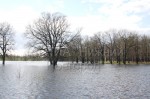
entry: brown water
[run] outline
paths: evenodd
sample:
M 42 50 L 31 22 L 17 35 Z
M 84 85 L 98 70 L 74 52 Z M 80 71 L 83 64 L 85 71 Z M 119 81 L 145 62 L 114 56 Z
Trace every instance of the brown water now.
M 19 61 L 21 62 L 6 62 L 6 66 L 0 66 L 0 99 L 150 99 L 150 65 L 140 65 L 136 66 L 132 65 L 123 66 L 125 65 L 118 66 L 120 65 L 107 65 L 109 64 L 103 65 L 85 65 L 77 64 L 75 65 L 62 62 L 59 63 L 55 70 L 54 70 L 49 66 L 47 65 L 50 63 L 44 61 L 38 62 L 23 62 Z

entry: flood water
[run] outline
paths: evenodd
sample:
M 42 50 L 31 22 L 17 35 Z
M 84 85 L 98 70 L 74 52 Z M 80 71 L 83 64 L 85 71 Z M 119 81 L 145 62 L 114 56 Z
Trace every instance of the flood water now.
M 43 61 L 35 62 L 23 62 L 19 61 L 17 62 L 6 62 L 6 66 L 4 66 L 0 65 L 0 99 L 150 99 L 150 65 L 125 65 L 127 66 L 121 65 L 111 65 L 107 64 L 103 65 L 93 65 L 85 64 L 87 65 L 75 64 L 71 64 L 64 62 L 60 62 L 54 71 L 51 67 L 50 67 L 48 62 Z

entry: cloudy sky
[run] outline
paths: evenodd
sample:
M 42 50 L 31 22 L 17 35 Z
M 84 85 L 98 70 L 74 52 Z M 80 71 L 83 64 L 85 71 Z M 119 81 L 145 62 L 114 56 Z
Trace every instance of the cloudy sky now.
M 25 27 L 32 22 L 41 15 L 42 12 L 60 12 L 66 15 L 68 18 L 72 30 L 81 27 L 83 28 L 83 32 L 82 30 L 83 35 L 91 35 L 96 32 L 101 31 L 102 31 L 114 28 L 121 28 L 125 29 L 138 30 L 149 31 L 150 29 L 150 0 L 0 0 L 0 22 L 6 22 L 10 23 L 13 27 L 16 33 L 15 39 L 16 41 L 15 49 L 15 53 L 19 55 L 24 55 L 26 51 L 25 44 L 25 38 L 23 38 L 23 34 L 25 31 Z

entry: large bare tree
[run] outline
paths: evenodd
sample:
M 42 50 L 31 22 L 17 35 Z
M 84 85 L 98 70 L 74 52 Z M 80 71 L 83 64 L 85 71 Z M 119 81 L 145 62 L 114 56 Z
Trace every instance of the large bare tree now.
M 46 55 L 49 60 L 52 66 L 53 64 L 54 68 L 56 64 L 57 66 L 57 62 L 59 58 L 61 49 L 66 47 L 66 45 L 71 39 L 70 32 L 68 31 L 69 25 L 66 18 L 67 17 L 60 13 L 42 13 L 42 16 L 31 25 L 28 25 L 26 29 L 26 33 L 25 34 L 28 39 L 29 37 L 29 42 L 27 43 L 31 46 L 30 47 L 34 48 L 34 50 L 38 52 L 42 52 Z
M 7 52 L 11 50 L 9 49 L 12 49 L 12 45 L 14 45 L 14 38 L 13 40 L 14 32 L 12 30 L 12 26 L 11 28 L 10 24 L 6 23 L 0 23 L 0 47 L 2 60 L 2 64 L 5 65 L 5 60 Z

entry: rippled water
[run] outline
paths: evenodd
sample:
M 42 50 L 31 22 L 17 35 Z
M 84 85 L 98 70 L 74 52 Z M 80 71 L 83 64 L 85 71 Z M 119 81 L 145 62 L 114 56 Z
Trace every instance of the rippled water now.
M 54 70 L 50 67 L 48 62 L 40 61 L 42 62 L 8 62 L 7 61 L 6 66 L 0 66 L 0 99 L 133 99 L 150 99 L 150 65 L 137 65 L 139 66 L 130 65 L 126 66 L 122 65 L 121 66 L 117 65 L 93 65 L 95 66 L 89 65 L 76 65 L 64 63 L 59 63 L 59 66 Z

